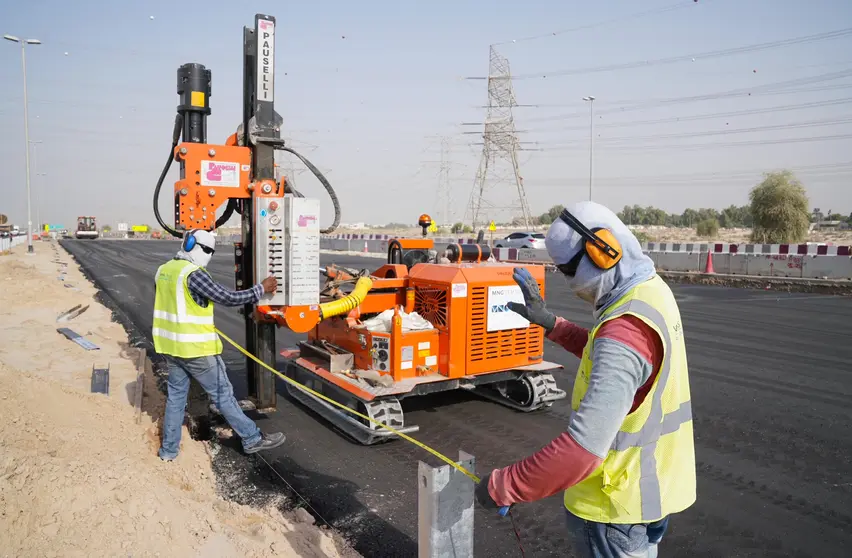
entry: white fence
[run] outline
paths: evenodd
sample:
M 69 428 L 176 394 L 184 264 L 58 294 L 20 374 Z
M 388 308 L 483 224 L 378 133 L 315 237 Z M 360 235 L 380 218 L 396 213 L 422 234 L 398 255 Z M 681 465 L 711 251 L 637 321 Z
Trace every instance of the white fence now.
M 26 236 L 22 235 L 17 236 L 9 237 L 4 237 L 0 238 L 0 253 L 10 250 L 13 247 L 22 244 L 26 241 Z

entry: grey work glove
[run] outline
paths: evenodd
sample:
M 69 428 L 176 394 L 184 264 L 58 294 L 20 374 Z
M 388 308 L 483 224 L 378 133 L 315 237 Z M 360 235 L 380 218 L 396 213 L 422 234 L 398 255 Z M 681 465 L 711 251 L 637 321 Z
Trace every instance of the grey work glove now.
M 547 310 L 545 303 L 542 297 L 537 283 L 527 269 L 522 267 L 515 267 L 513 274 L 513 278 L 520 287 L 524 297 L 525 305 L 513 302 L 507 304 L 508 308 L 520 315 L 532 323 L 540 326 L 544 328 L 546 333 L 550 333 L 555 326 L 557 320 L 556 316 Z

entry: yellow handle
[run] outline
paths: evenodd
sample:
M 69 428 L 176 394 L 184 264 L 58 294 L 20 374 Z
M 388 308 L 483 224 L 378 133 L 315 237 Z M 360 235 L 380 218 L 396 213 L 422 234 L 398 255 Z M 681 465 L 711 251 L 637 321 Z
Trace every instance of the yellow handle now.
M 448 457 L 434 449 L 411 437 L 350 408 L 293 380 L 265 363 L 242 347 L 216 328 L 216 332 L 226 341 L 246 356 L 290 384 L 343 410 L 385 429 L 428 452 L 451 466 L 468 477 L 475 483 L 479 483 L 481 479 Z M 363 276 L 356 285 L 356 292 L 359 286 L 364 285 L 364 295 L 371 285 L 371 281 Z M 346 300 L 346 298 L 326 304 L 334 304 Z M 366 283 L 361 282 L 366 278 Z M 348 296 L 354 296 L 354 292 Z

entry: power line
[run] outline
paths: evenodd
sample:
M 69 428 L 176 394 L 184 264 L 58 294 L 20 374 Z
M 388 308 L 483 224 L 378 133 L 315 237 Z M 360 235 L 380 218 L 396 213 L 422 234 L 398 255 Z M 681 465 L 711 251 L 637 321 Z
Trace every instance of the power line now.
M 659 134 L 638 136 L 606 137 L 597 139 L 598 142 L 611 143 L 631 142 L 638 140 L 678 139 L 682 138 L 705 137 L 722 135 L 793 129 L 828 126 L 852 123 L 852 116 L 840 119 L 832 118 L 831 119 L 813 120 L 783 124 L 759 126 L 741 128 L 667 134 Z M 535 142 L 539 145 L 558 146 L 566 146 L 584 144 L 585 140 L 578 140 L 550 143 Z
M 678 10 L 685 8 L 696 3 L 695 0 L 689 2 L 685 1 L 659 8 L 631 14 L 624 16 L 598 22 L 552 32 L 536 35 L 500 42 L 494 43 L 493 46 L 497 46 L 516 43 L 557 36 L 578 31 L 593 29 L 616 23 L 637 19 L 651 15 L 655 15 Z
M 722 118 L 779 112 L 842 105 L 852 102 L 852 97 L 836 99 L 799 104 L 795 104 L 744 110 L 670 117 L 658 119 L 635 120 L 631 121 L 601 124 L 597 128 L 602 129 L 671 123 L 718 118 Z M 537 131 L 550 131 L 587 130 L 587 125 L 579 126 L 527 128 L 526 132 Z
M 606 152 L 615 151 L 641 151 L 662 149 L 676 151 L 696 149 L 722 148 L 752 146 L 773 145 L 801 143 L 824 141 L 832 141 L 852 139 L 852 134 L 838 134 L 834 135 L 815 136 L 799 138 L 789 138 L 770 140 L 759 140 L 735 142 L 725 142 L 694 144 L 677 144 L 633 146 L 620 146 L 607 148 Z M 528 148 L 521 151 L 569 151 L 573 148 L 567 147 L 565 148 Z M 578 146 L 572 150 L 585 150 Z
M 852 27 L 839 30 L 792 38 L 731 48 L 656 59 L 614 64 L 535 73 L 519 74 L 503 78 L 516 80 L 540 78 L 570 76 L 577 75 L 665 65 L 696 59 L 709 59 L 730 56 L 744 53 L 753 52 L 794 45 L 805 44 L 845 37 L 852 34 Z M 464 78 L 470 80 L 484 80 L 489 78 L 481 76 Z
M 714 93 L 637 101 L 632 104 L 628 102 L 622 104 L 629 105 L 608 109 L 600 110 L 597 114 L 613 114 L 676 104 L 682 104 L 727 98 L 752 96 L 755 92 L 780 90 L 801 85 L 808 85 L 852 77 L 852 69 L 847 69 L 838 72 L 834 72 L 770 83 L 753 87 L 739 88 Z M 584 110 L 572 113 L 543 117 L 528 118 L 526 122 L 546 121 L 576 118 L 583 118 L 588 115 Z

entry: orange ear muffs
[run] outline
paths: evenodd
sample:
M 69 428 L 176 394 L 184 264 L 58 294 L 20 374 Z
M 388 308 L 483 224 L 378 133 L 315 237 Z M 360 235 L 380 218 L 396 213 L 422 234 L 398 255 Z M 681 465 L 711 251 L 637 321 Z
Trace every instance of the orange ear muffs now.
M 610 230 L 601 228 L 596 228 L 591 230 L 595 238 L 594 240 L 586 240 L 585 245 L 585 251 L 591 261 L 599 268 L 604 270 L 608 270 L 614 267 L 622 259 L 622 252 L 620 244 L 616 238 Z
M 599 227 L 590 230 L 584 225 L 566 209 L 563 209 L 559 217 L 584 239 L 584 250 L 578 253 L 572 262 L 563 265 L 574 269 L 562 272 L 568 275 L 573 276 L 582 257 L 581 254 L 585 253 L 596 267 L 605 270 L 611 269 L 622 259 L 622 250 L 620 244 L 613 233 L 607 229 Z

